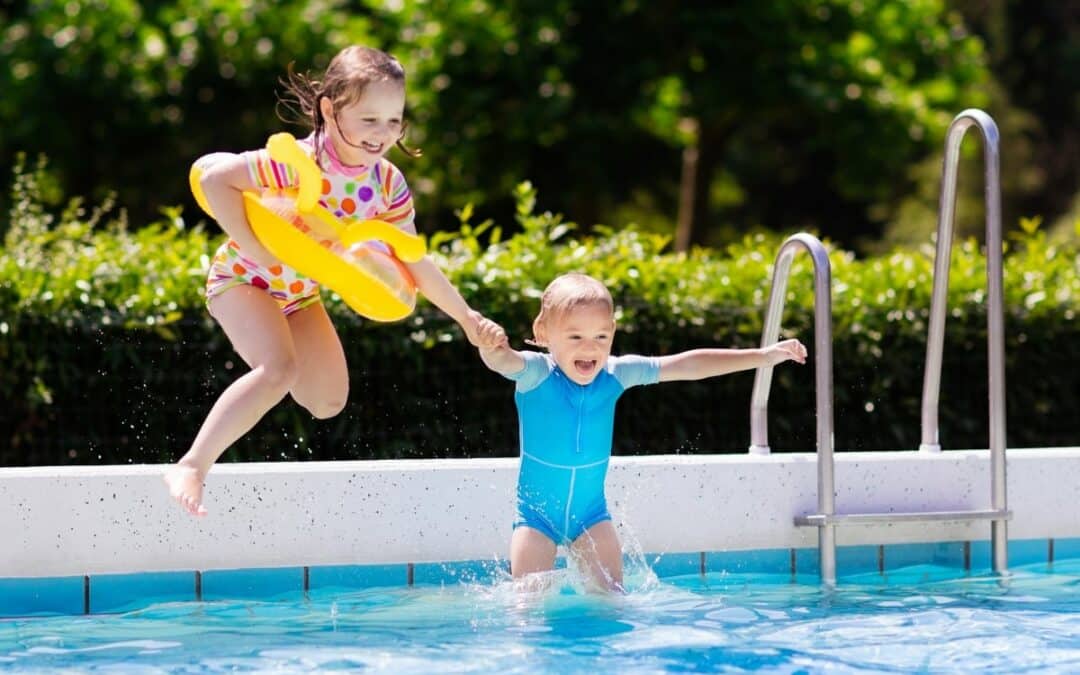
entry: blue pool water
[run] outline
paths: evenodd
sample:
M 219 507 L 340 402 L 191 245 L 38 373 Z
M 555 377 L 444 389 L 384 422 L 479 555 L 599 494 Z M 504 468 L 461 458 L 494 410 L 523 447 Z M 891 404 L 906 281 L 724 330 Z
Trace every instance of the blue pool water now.
M 507 582 L 316 592 L 268 601 L 187 602 L 159 604 L 125 614 L 49 617 L 0 620 L 0 670 L 103 670 L 113 672 L 323 671 L 354 670 L 401 673 L 468 672 L 662 672 L 767 670 L 771 672 L 1076 672 L 1080 671 L 1080 559 L 1016 568 L 1007 579 L 968 575 L 951 568 L 922 566 L 843 579 L 836 591 L 792 582 L 787 575 L 710 574 L 657 579 L 646 571 L 630 575 L 628 596 L 606 597 L 583 593 L 570 570 L 555 571 L 549 590 L 525 594 Z

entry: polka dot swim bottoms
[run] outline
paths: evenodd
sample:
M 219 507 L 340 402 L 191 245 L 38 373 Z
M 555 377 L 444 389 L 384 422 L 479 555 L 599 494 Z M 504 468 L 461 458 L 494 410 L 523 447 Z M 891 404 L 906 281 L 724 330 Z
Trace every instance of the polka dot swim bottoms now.
M 217 250 L 211 262 L 206 284 L 206 298 L 208 302 L 231 288 L 245 284 L 267 291 L 277 302 L 286 316 L 320 300 L 318 283 L 284 264 L 264 267 L 242 255 L 236 242 L 230 239 Z

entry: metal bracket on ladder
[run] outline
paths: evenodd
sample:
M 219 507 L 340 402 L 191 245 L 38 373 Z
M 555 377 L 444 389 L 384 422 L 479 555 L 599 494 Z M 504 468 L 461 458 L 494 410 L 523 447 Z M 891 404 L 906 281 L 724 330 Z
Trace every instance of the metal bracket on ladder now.
M 763 328 L 762 347 L 777 342 L 791 260 L 800 245 L 813 256 L 815 268 L 815 389 L 817 416 L 818 513 L 795 517 L 795 525 L 819 527 L 820 577 L 823 584 L 833 586 L 836 582 L 836 551 L 835 530 L 836 526 L 937 521 L 991 521 L 993 570 L 998 573 L 1007 572 L 1007 522 L 1012 515 L 1007 506 L 1005 454 L 1005 407 L 1002 232 L 1000 220 L 999 135 L 995 121 L 982 110 L 968 109 L 956 116 L 949 128 L 946 142 L 937 237 L 937 244 L 922 406 L 922 452 L 939 452 L 937 416 L 957 178 L 960 144 L 967 129 L 975 125 L 982 133 L 984 149 L 987 249 L 991 492 L 990 509 L 905 513 L 894 512 L 839 514 L 835 513 L 831 304 L 831 271 L 826 250 L 816 238 L 806 234 L 793 235 L 781 247 L 774 267 L 773 282 Z M 757 369 L 751 405 L 751 454 L 768 454 L 767 409 L 772 367 Z

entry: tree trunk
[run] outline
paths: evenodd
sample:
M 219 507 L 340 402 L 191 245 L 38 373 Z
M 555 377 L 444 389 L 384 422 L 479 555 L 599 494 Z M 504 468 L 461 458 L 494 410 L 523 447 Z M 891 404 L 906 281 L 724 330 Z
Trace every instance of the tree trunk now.
M 697 197 L 695 186 L 697 181 L 699 151 L 696 146 L 692 145 L 683 149 L 680 180 L 679 201 L 674 246 L 675 251 L 684 252 L 688 250 L 693 238 Z
M 688 251 L 692 245 L 700 244 L 707 240 L 706 234 L 710 215 L 710 206 L 709 199 L 714 167 L 720 145 L 719 140 L 725 136 L 721 129 L 712 129 L 702 126 L 698 134 L 698 143 L 684 149 L 682 156 L 679 201 L 674 247 L 675 251 Z

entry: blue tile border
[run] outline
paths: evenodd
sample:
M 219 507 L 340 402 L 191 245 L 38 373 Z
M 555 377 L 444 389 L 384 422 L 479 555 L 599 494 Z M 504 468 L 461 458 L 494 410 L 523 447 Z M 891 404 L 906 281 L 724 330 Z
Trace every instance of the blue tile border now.
M 302 593 L 304 589 L 304 568 L 296 567 L 278 568 L 223 570 L 206 571 L 202 573 L 201 600 L 263 599 L 267 599 L 288 593 Z
M 1031 539 L 1029 540 L 1013 540 L 1008 542 L 1008 563 L 1010 567 L 1024 565 L 1040 563 L 1044 564 L 1048 562 L 1048 539 Z
M 666 554 L 653 554 L 645 556 L 646 562 L 658 578 L 662 578 L 703 573 L 705 553 L 668 553 Z
M 508 563 L 497 560 L 436 563 L 349 565 L 179 572 L 159 572 L 40 578 L 0 578 L 0 618 L 63 614 L 68 615 L 130 611 L 158 602 L 251 599 L 269 600 L 280 596 L 324 589 L 360 589 L 414 585 L 489 584 L 509 575 Z M 844 546 L 837 548 L 837 572 L 839 578 L 868 583 L 915 583 L 967 574 L 981 574 L 991 570 L 990 541 Z M 812 548 L 646 554 L 642 558 L 658 578 L 708 574 L 757 574 L 801 584 L 818 584 L 818 549 Z M 1080 538 L 1056 539 L 1010 540 L 1009 568 L 1080 559 Z M 567 567 L 564 556 L 556 559 L 556 569 Z
M 878 574 L 882 571 L 882 567 L 887 561 L 885 554 L 886 546 L 874 545 L 851 546 L 837 547 L 837 571 L 845 576 L 860 574 Z
M 81 614 L 85 612 L 85 576 L 71 577 L 23 578 L 0 579 L 0 617 L 9 617 L 60 614 Z
M 358 589 L 408 585 L 408 566 L 404 564 L 386 564 L 384 565 L 357 565 L 313 566 L 309 568 L 309 590 L 319 590 L 330 588 Z
M 1009 540 L 1007 550 L 1009 567 L 1031 564 L 1047 563 L 1049 559 L 1049 539 Z M 992 557 L 991 542 L 987 540 L 971 542 L 971 570 L 982 571 L 992 569 Z M 1080 539 L 1055 540 L 1055 558 L 1065 558 L 1080 557 Z M 1077 542 L 1071 554 L 1062 555 L 1058 544 L 1062 542 Z
M 508 564 L 493 561 L 461 561 L 441 563 L 417 563 L 414 567 L 413 584 L 418 585 L 453 585 L 462 584 L 489 583 L 502 576 L 509 575 Z
M 885 545 L 884 550 L 884 566 L 885 570 L 928 564 L 933 564 L 962 569 L 968 567 L 964 542 L 940 542 L 938 543 L 906 544 Z
M 806 548 L 794 549 L 793 580 L 797 583 L 818 583 L 819 579 L 820 556 L 818 548 Z M 843 572 L 840 570 L 836 571 L 839 576 Z M 838 557 L 840 548 L 838 550 Z
M 884 571 L 886 572 L 878 577 L 881 583 L 902 585 L 903 584 L 918 584 L 944 581 L 952 579 L 962 578 L 969 575 L 970 571 L 962 567 L 939 566 L 927 563 L 922 563 Z
M 147 606 L 147 598 L 152 598 L 154 603 L 174 601 L 179 602 L 196 600 L 195 572 L 163 572 L 95 575 L 90 578 L 89 591 L 89 613 L 107 613 L 127 611 Z
M 1080 538 L 1074 538 L 1070 539 L 1052 539 L 1053 543 L 1054 561 L 1080 558 Z
M 705 554 L 705 572 L 749 573 L 790 574 L 791 570 L 791 549 L 762 549 L 761 550 L 709 552 Z

